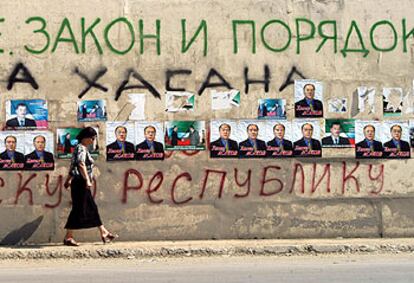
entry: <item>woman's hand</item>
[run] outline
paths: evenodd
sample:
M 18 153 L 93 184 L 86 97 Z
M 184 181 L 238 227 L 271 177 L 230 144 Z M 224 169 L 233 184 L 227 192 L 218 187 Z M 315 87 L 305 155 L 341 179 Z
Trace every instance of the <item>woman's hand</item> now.
M 71 184 L 72 178 L 71 176 L 68 176 L 65 181 L 64 184 L 64 188 L 67 189 L 69 188 Z
M 86 188 L 89 189 L 91 189 L 93 185 L 91 180 L 87 180 L 86 184 Z
M 92 187 L 92 182 L 91 178 L 88 174 L 86 166 L 84 162 L 79 162 L 79 169 L 82 176 L 86 182 L 86 189 L 91 189 Z

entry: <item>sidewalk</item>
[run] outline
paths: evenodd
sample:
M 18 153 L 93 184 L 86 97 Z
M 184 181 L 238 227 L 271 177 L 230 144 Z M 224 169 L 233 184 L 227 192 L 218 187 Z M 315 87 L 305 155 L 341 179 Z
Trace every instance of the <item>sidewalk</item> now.
M 104 245 L 100 243 L 84 243 L 78 247 L 69 247 L 59 244 L 29 245 L 10 247 L 0 247 L 0 260 L 9 259 L 75 259 L 98 258 L 123 258 L 128 259 L 158 257 L 216 256 L 267 255 L 287 256 L 292 255 L 311 255 L 337 253 L 341 254 L 352 253 L 398 253 L 402 252 L 409 253 L 414 252 L 414 238 L 398 238 L 394 239 L 312 239 L 278 240 L 235 240 L 181 241 L 137 242 L 120 242 Z

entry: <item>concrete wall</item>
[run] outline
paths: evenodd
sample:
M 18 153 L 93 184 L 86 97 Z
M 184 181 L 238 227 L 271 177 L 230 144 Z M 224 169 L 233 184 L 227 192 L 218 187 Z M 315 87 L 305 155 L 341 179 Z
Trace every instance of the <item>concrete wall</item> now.
M 402 20 L 406 18 L 407 34 L 414 26 L 410 16 L 414 10 L 413 1 L 327 1 L 178 1 L 138 1 L 132 0 L 59 2 L 41 0 L 37 1 L 10 1 L 1 4 L 1 16 L 6 19 L 0 26 L 0 48 L 5 49 L 1 56 L 0 109 L 4 122 L 5 102 L 10 99 L 29 98 L 43 98 L 49 101 L 49 129 L 54 132 L 59 127 L 82 126 L 76 119 L 76 104 L 79 94 L 88 84 L 73 72 L 76 67 L 90 78 L 103 68 L 108 70 L 98 81 L 109 90 L 105 92 L 93 87 L 83 99 L 105 99 L 108 104 L 108 120 L 125 121 L 133 109 L 126 93 L 147 92 L 145 114 L 149 122 L 186 119 L 209 120 L 217 118 L 240 119 L 256 117 L 257 98 L 280 97 L 288 99 L 288 120 L 293 118 L 293 86 L 287 75 L 295 68 L 304 76 L 324 81 L 325 97 L 348 97 L 351 103 L 354 90 L 361 85 L 375 86 L 380 94 L 382 87 L 402 87 L 405 92 L 412 91 L 413 37 L 407 39 L 405 53 L 402 35 Z M 112 230 L 120 233 L 123 240 L 259 238 L 362 237 L 400 237 L 414 235 L 413 191 L 414 170 L 412 160 L 367 160 L 356 162 L 350 150 L 326 150 L 322 159 L 258 160 L 211 160 L 206 152 L 175 152 L 164 161 L 106 163 L 103 151 L 97 161 L 96 199 L 104 222 Z M 64 234 L 63 227 L 70 209 L 70 194 L 61 187 L 61 176 L 65 176 L 69 162 L 60 160 L 53 172 L 0 172 L 0 237 L 5 244 L 30 236 L 29 241 L 37 243 L 60 241 Z M 190 69 L 193 74 L 174 78 L 173 84 L 196 93 L 212 67 L 223 75 L 234 87 L 242 91 L 241 107 L 238 111 L 211 112 L 209 89 L 196 98 L 196 112 L 189 114 L 173 114 L 165 112 L 165 72 L 169 69 Z M 316 53 L 322 39 L 316 32 L 314 40 L 302 41 L 298 55 L 295 22 L 297 18 L 305 18 L 314 22 L 317 32 L 320 21 L 335 20 L 337 24 L 338 46 L 335 54 L 333 42 L 329 41 Z M 132 23 L 135 34 L 134 46 L 127 54 L 119 55 L 110 50 L 103 36 L 105 27 L 118 17 L 125 17 Z M 260 28 L 272 19 L 280 19 L 289 25 L 292 31 L 291 44 L 283 52 L 274 52 L 266 48 L 260 38 Z M 391 52 L 375 51 L 370 42 L 370 30 L 373 24 L 382 20 L 391 21 L 398 34 L 397 46 Z M 161 99 L 155 98 L 148 90 L 125 90 L 116 102 L 115 94 L 130 68 L 134 68 L 160 92 Z M 202 34 L 185 54 L 181 52 L 181 19 L 185 19 L 191 36 L 204 18 L 208 28 L 208 51 L 204 57 Z M 368 53 L 365 58 L 362 52 L 342 52 L 352 20 L 356 21 Z M 11 72 L 20 61 L 27 67 L 40 87 L 36 91 L 29 83 L 17 83 L 9 90 L 7 86 Z M 265 64 L 271 71 L 270 91 L 264 95 L 263 85 L 251 85 L 248 94 L 244 94 L 244 67 L 249 67 L 249 77 L 262 78 Z M 118 49 L 127 49 L 131 35 L 126 26 L 116 25 L 109 32 L 110 43 Z M 232 20 L 252 20 L 256 25 L 257 51 L 252 55 L 250 25 L 238 26 L 238 52 L 234 53 Z M 145 39 L 144 52 L 140 53 L 139 20 L 143 20 L 145 33 L 154 33 L 157 18 L 161 27 L 161 54 L 157 55 L 155 40 Z M 66 17 L 69 21 L 79 48 L 77 55 L 72 43 L 59 42 L 53 50 L 59 28 Z M 94 30 L 103 50 L 100 55 L 92 37 L 88 36 L 82 53 L 81 20 L 83 16 L 88 27 L 98 18 L 102 19 Z M 41 27 L 40 21 L 25 22 L 36 15 L 46 20 L 51 44 L 40 54 L 29 53 L 23 46 L 39 50 L 45 48 L 46 36 L 32 32 Z M 266 37 L 272 46 L 282 46 L 288 36 L 285 30 L 276 27 L 267 29 Z M 374 37 L 378 45 L 386 47 L 393 44 L 392 32 L 386 25 L 376 31 Z M 375 114 L 359 113 L 355 119 L 384 119 L 380 110 Z M 105 123 L 85 123 L 99 127 L 100 143 L 105 144 Z M 95 230 L 78 235 L 81 240 L 98 239 Z M 360 47 L 354 32 L 347 49 Z M 337 115 L 326 112 L 325 118 L 336 117 L 351 118 L 351 113 Z M 381 109 L 381 95 L 376 96 L 377 109 Z M 401 119 L 409 119 L 414 115 L 404 113 Z M 302 35 L 310 32 L 305 23 Z M 61 37 L 70 37 L 67 28 Z M 291 79 L 300 78 L 295 72 Z M 178 203 L 191 197 L 187 203 Z

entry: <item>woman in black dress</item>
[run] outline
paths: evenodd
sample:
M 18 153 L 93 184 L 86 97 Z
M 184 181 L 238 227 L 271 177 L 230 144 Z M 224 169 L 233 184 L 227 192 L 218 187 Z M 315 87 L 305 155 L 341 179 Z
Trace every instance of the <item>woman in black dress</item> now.
M 88 150 L 88 146 L 93 144 L 97 136 L 96 132 L 92 127 L 87 127 L 82 130 L 76 138 L 77 138 L 79 142 L 74 151 L 72 157 L 69 175 L 65 182 L 65 187 L 71 186 L 72 208 L 65 227 L 67 230 L 64 240 L 64 245 L 72 246 L 76 246 L 80 245 L 73 239 L 73 230 L 90 228 L 94 227 L 98 227 L 103 243 L 108 243 L 118 237 L 118 236 L 111 233 L 104 227 L 100 218 L 97 206 L 93 198 L 91 193 L 93 174 L 92 170 L 94 162 Z

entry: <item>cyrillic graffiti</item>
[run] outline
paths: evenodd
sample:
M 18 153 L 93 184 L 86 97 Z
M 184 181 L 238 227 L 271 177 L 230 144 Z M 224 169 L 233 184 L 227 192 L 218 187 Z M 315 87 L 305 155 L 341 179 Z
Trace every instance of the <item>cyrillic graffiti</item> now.
M 138 194 L 144 193 L 148 202 L 154 205 L 166 204 L 183 205 L 196 200 L 202 201 L 208 198 L 223 199 L 228 198 L 241 199 L 259 197 L 269 198 L 281 194 L 294 194 L 310 197 L 314 194 L 329 196 L 357 196 L 361 194 L 377 197 L 383 190 L 386 176 L 384 164 L 378 164 L 354 162 L 350 163 L 344 161 L 334 168 L 330 163 L 317 163 L 305 164 L 298 162 L 293 163 L 292 168 L 288 168 L 274 164 L 258 168 L 241 169 L 237 168 L 220 169 L 214 168 L 204 168 L 199 178 L 194 178 L 200 172 L 179 172 L 173 176 L 168 172 L 159 170 L 153 173 L 144 172 L 133 168 L 127 169 L 121 178 L 122 186 L 119 201 L 125 204 Z M 8 182 L 6 178 L 0 177 L 1 196 L 3 196 L 6 190 L 16 190 L 12 203 L 0 196 L 0 205 L 37 205 L 40 198 L 46 202 L 41 205 L 50 210 L 58 207 L 62 204 L 63 194 L 63 175 L 52 178 L 49 174 L 41 175 L 35 173 L 29 174 L 17 173 L 18 182 Z M 45 194 L 34 189 L 39 181 L 43 182 Z M 99 180 L 94 180 L 93 193 L 94 198 L 98 189 Z M 333 186 L 332 180 L 335 180 L 336 187 Z M 341 177 L 334 178 L 337 174 Z M 170 195 L 169 199 L 164 197 Z
M 155 84 L 147 80 L 136 69 L 127 69 L 125 73 L 124 78 L 117 87 L 114 96 L 114 100 L 118 101 L 124 91 L 132 89 L 141 89 L 146 90 L 156 98 L 161 99 L 161 91 L 155 87 Z M 91 70 L 82 70 L 78 67 L 74 68 L 72 74 L 77 76 L 85 83 L 85 87 L 78 93 L 78 98 L 84 98 L 91 89 L 96 89 L 106 93 L 109 89 L 104 82 L 105 76 L 108 70 L 106 67 L 102 66 L 97 69 Z M 17 63 L 12 70 L 7 81 L 7 89 L 11 90 L 16 83 L 23 83 L 28 84 L 35 90 L 39 89 L 39 85 L 27 66 L 22 63 Z M 244 89 L 245 95 L 249 93 L 251 85 L 263 85 L 263 88 L 266 93 L 270 91 L 272 77 L 269 66 L 266 63 L 263 68 L 262 78 L 258 77 L 252 78 L 249 74 L 249 67 L 245 66 L 243 70 L 244 82 Z M 223 88 L 231 90 L 233 86 L 220 72 L 213 68 L 210 68 L 207 73 L 205 79 L 201 84 L 197 92 L 201 96 L 208 88 Z M 174 77 L 186 76 L 190 82 L 192 73 L 192 69 L 167 69 L 165 72 L 165 91 L 187 91 L 186 85 L 173 85 Z M 305 77 L 294 65 L 288 73 L 286 79 L 279 88 L 280 92 L 290 85 L 294 83 L 294 79 L 297 77 L 304 79 Z M 138 81 L 135 85 L 130 81 Z
M 273 53 L 287 52 L 291 47 L 298 54 L 314 45 L 311 41 L 318 41 L 317 48 L 313 51 L 317 53 L 324 49 L 336 54 L 339 48 L 343 57 L 347 57 L 351 53 L 361 54 L 365 58 L 371 51 L 386 52 L 395 51 L 399 43 L 398 38 L 402 38 L 402 52 L 407 53 L 408 40 L 414 37 L 414 28 L 408 29 L 406 19 L 402 17 L 400 25 L 384 18 L 371 23 L 368 29 L 363 30 L 358 22 L 353 20 L 349 23 L 340 23 L 344 28 L 345 34 L 339 34 L 337 27 L 339 23 L 335 20 L 323 20 L 316 22 L 308 18 L 295 18 L 292 23 L 275 18 L 269 19 L 261 25 L 253 19 L 232 19 L 228 27 L 212 27 L 222 32 L 221 36 L 229 37 L 223 33 L 228 32 L 232 37 L 232 54 L 239 54 L 241 49 L 255 55 L 260 48 Z M 64 47 L 66 52 L 68 48 L 75 54 L 84 54 L 88 52 L 95 52 L 99 54 L 112 53 L 121 56 L 135 52 L 141 54 L 151 51 L 160 56 L 163 51 L 162 47 L 170 40 L 162 32 L 162 27 L 171 24 L 159 19 L 151 22 L 140 19 L 136 20 L 123 17 L 113 19 L 104 23 L 101 18 L 87 19 L 83 17 L 76 19 L 63 18 L 58 24 L 58 29 L 48 19 L 37 16 L 26 18 L 26 26 L 34 35 L 34 42 L 28 42 L 23 49 L 32 54 L 55 53 Z M 193 49 L 205 56 L 214 51 L 215 44 L 209 44 L 210 39 L 208 32 L 210 24 L 204 18 L 195 22 L 191 22 L 186 19 L 179 19 L 180 23 L 181 46 L 177 49 L 183 54 Z M 391 44 L 383 46 L 376 37 L 378 30 L 382 31 L 387 38 L 392 38 Z M 114 30 L 123 27 L 122 40 L 114 36 Z M 5 17 L 0 17 L 0 23 L 5 30 L 7 22 Z M 0 55 L 6 51 L 0 48 Z M 333 45 L 328 45 L 327 41 L 332 41 Z M 86 41 L 94 43 L 87 46 Z M 189 26 L 194 32 L 188 32 Z M 51 30 L 57 30 L 56 35 Z M 98 29 L 104 32 L 98 33 Z M 337 40 L 343 38 L 343 42 Z M 152 29 L 152 33 L 147 32 Z

